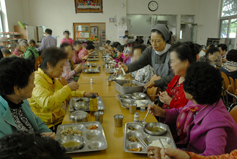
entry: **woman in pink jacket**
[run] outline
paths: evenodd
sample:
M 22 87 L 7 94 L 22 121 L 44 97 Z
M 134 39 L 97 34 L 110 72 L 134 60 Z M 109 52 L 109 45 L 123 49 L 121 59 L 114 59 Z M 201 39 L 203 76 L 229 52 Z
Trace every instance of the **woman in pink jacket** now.
M 66 31 L 63 32 L 63 35 L 66 37 L 62 39 L 61 44 L 63 43 L 67 43 L 71 45 L 72 47 L 74 42 L 73 39 L 69 37 L 70 33 L 70 32 L 66 30 Z
M 222 78 L 219 71 L 207 63 L 201 62 L 195 62 L 190 65 L 187 71 L 183 85 L 186 98 L 190 101 L 183 108 L 177 109 L 176 108 L 170 109 L 163 109 L 155 105 L 150 105 L 149 109 L 153 115 L 165 118 L 165 123 L 169 125 L 170 124 L 176 123 L 177 132 L 179 136 L 187 136 L 184 139 L 176 143 L 178 147 L 184 148 L 188 151 L 196 153 L 203 156 L 220 155 L 226 153 L 230 153 L 232 150 L 237 149 L 237 125 L 227 110 L 224 104 L 221 99 L 222 85 Z M 150 147 L 147 149 L 156 152 L 154 147 Z

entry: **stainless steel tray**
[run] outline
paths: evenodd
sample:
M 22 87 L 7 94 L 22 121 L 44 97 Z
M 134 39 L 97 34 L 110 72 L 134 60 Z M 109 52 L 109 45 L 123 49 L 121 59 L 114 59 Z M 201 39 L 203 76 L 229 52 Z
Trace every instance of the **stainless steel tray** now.
M 141 135 L 144 140 L 147 141 L 148 144 L 150 144 L 153 142 L 151 141 L 159 140 L 159 138 L 166 141 L 171 147 L 172 148 L 176 149 L 177 148 L 174 141 L 168 125 L 167 126 L 166 124 L 168 132 L 161 136 L 152 136 L 145 133 L 143 126 L 140 122 L 130 122 L 125 124 L 124 142 L 124 143 L 123 147 L 125 152 L 131 153 L 146 154 L 148 153 L 146 149 L 144 148 L 140 142 L 132 142 L 128 140 L 128 137 L 131 136 Z M 142 151 L 140 152 L 133 151 L 129 151 L 129 149 L 134 148 L 139 148 L 137 147 L 142 147 Z M 131 130 L 127 127 L 130 126 L 135 128 L 138 130 Z
M 87 61 L 98 61 L 100 59 L 96 58 L 88 58 Z
M 85 73 L 100 73 L 100 66 L 96 67 L 98 68 L 89 69 L 91 68 L 87 69 L 82 69 L 82 72 Z
M 148 105 L 152 103 L 152 102 L 148 96 L 147 95 L 145 99 L 138 100 L 132 99 L 131 94 L 122 94 L 118 95 L 118 98 L 122 107 L 125 108 L 129 108 L 125 106 L 129 103 L 125 103 L 121 100 L 125 99 L 129 99 L 133 101 L 133 103 L 137 103 L 137 108 L 140 108 L 140 105 L 138 104 L 139 100 L 141 102 L 145 102 L 146 103 L 146 107 L 148 107 Z M 127 98 L 123 98 L 123 96 L 127 96 Z
M 103 128 L 100 122 L 84 122 L 80 123 L 75 123 L 69 124 L 59 125 L 57 129 L 56 136 L 55 140 L 60 142 L 61 137 L 60 132 L 65 129 L 69 127 L 75 127 L 82 132 L 82 138 L 84 139 L 84 143 L 82 148 L 78 149 L 79 150 L 68 151 L 65 153 L 78 153 L 82 152 L 99 151 L 104 150 L 108 147 L 107 142 Z M 88 127 L 92 125 L 96 125 L 98 128 L 93 130 L 89 130 Z
M 84 66 L 89 66 L 96 67 L 98 65 L 95 63 L 88 63 L 90 64 L 84 63 Z
M 105 72 L 110 74 L 114 74 L 116 71 L 116 69 L 114 68 L 112 69 L 105 69 Z
M 87 58 L 98 58 L 99 57 L 98 53 L 97 55 L 92 55 Z
M 76 101 L 80 99 L 82 99 L 87 98 L 88 100 L 88 106 L 89 104 L 89 98 L 85 97 L 75 97 L 71 98 L 69 107 L 69 111 L 72 112 L 76 110 L 74 106 Z M 105 106 L 103 102 L 102 97 L 97 97 L 98 109 L 99 110 L 104 110 L 105 108 Z M 90 105 L 87 110 L 83 110 L 86 111 L 90 111 Z
M 111 81 L 115 81 L 116 79 L 119 75 L 115 75 L 113 74 L 109 76 L 107 80 Z
M 114 81 L 116 90 L 121 94 L 130 94 L 136 92 L 143 92 L 144 84 L 136 81 L 134 80 L 132 80 L 132 83 L 137 85 L 139 86 L 131 87 L 124 87 L 122 86 L 123 84 L 128 82 L 130 80 L 116 80 L 118 81 Z

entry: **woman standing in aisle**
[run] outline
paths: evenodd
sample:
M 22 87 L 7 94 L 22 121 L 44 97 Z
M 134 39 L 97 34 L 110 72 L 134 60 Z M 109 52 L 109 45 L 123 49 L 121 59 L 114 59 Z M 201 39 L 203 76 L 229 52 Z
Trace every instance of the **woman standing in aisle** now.
M 127 65 L 120 63 L 120 67 L 121 67 L 127 72 L 132 72 L 144 67 L 148 65 L 152 66 L 157 76 L 157 80 L 148 82 L 146 85 L 147 88 L 150 88 L 154 86 L 156 87 L 160 87 L 162 91 L 166 90 L 168 82 L 169 83 L 170 82 L 174 75 L 171 68 L 170 67 L 170 55 L 169 48 L 172 46 L 168 43 L 170 43 L 171 37 L 171 33 L 166 25 L 162 24 L 157 24 L 151 31 L 151 39 L 150 41 L 152 45 L 152 47 L 147 48 L 143 53 L 141 57 L 136 61 Z

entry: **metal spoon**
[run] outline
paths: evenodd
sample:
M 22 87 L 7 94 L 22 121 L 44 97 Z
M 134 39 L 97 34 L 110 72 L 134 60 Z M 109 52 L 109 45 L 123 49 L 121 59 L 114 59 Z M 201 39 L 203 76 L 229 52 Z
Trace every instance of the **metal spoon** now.
M 121 66 L 121 69 L 124 75 L 126 75 L 126 74 L 123 68 Z
M 149 110 L 147 110 L 147 113 L 143 120 L 142 120 L 139 122 L 144 123 L 147 116 L 148 116 L 149 112 Z M 152 106 L 154 103 L 153 101 Z

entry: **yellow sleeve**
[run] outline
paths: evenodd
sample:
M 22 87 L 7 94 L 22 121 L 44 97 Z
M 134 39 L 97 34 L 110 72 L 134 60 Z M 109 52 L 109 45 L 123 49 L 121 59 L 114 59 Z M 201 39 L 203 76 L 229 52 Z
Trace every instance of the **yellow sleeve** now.
M 71 93 L 71 97 L 84 97 L 84 95 L 85 91 L 81 91 L 77 90 L 78 91 L 72 91 Z
M 59 106 L 62 107 L 62 103 L 71 95 L 71 89 L 66 85 L 54 92 L 53 93 L 47 89 L 37 84 L 32 93 L 32 97 L 37 103 L 42 110 L 44 110 L 48 111 Z

